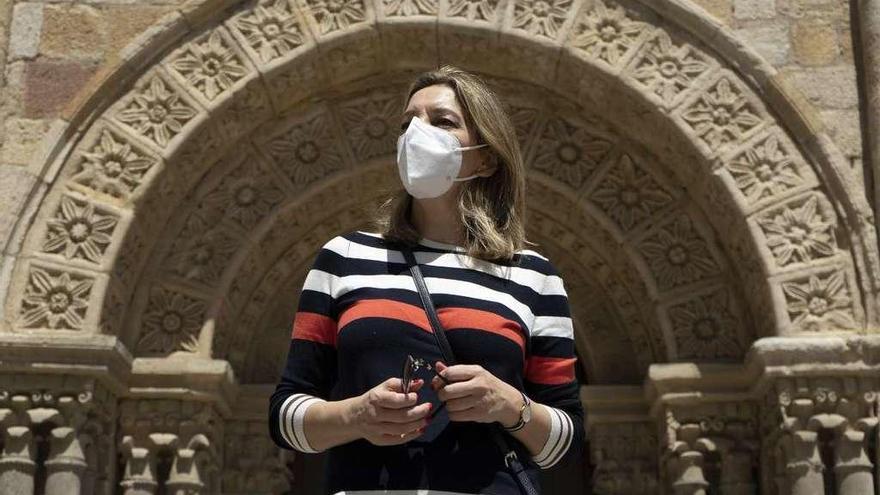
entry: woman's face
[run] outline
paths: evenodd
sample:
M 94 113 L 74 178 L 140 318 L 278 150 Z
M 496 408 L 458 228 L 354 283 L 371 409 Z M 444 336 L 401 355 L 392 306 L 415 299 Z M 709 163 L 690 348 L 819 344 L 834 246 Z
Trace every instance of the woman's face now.
M 432 85 L 415 92 L 411 97 L 408 105 L 404 112 L 401 125 L 401 133 L 405 132 L 412 118 L 416 117 L 426 123 L 453 134 L 464 147 L 478 144 L 476 140 L 476 134 L 473 130 L 465 121 L 463 111 L 458 102 L 453 89 L 445 85 Z M 491 175 L 490 171 L 482 169 L 487 157 L 486 148 L 480 148 L 475 150 L 462 151 L 462 164 L 459 177 L 465 177 L 479 171 L 480 175 L 486 176 Z M 460 182 L 454 182 L 452 190 L 456 189 Z

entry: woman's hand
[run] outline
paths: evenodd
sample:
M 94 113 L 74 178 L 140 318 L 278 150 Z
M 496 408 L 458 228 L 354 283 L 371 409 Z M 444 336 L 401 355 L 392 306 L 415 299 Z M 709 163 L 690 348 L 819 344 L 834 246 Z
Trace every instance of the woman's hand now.
M 438 397 L 445 402 L 450 421 L 472 421 L 484 423 L 499 422 L 505 426 L 514 426 L 519 420 L 519 411 L 522 404 L 522 395 L 516 388 L 496 377 L 479 365 L 456 365 L 449 367 L 438 361 L 434 369 L 451 383 L 446 384 L 436 376 L 432 381 L 431 387 L 438 392 Z
M 405 443 L 421 435 L 428 422 L 426 418 L 432 406 L 429 401 L 416 406 L 417 396 L 416 392 L 424 385 L 424 380 L 418 379 L 413 381 L 408 394 L 403 394 L 401 378 L 391 378 L 364 393 L 354 401 L 349 411 L 349 419 L 361 437 L 378 446 L 396 445 Z

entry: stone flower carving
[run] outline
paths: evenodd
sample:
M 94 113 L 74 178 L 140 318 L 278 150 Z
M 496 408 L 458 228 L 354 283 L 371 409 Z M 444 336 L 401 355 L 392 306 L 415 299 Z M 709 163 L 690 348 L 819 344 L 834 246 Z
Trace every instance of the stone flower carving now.
M 640 248 L 658 283 L 658 287 L 662 290 L 673 288 L 688 283 L 694 282 L 718 273 L 720 269 L 708 250 L 706 243 L 694 229 L 689 218 L 685 216 L 681 216 L 673 222 L 667 224 L 654 234 L 641 243 Z
M 93 280 L 63 272 L 58 272 L 48 269 L 32 267 L 26 288 L 19 320 L 22 326 L 32 328 L 43 326 L 59 329 L 81 330 L 88 306 L 88 301 L 93 284 Z
M 362 0 L 307 0 L 309 9 L 319 25 L 321 34 L 326 34 L 332 31 L 345 29 L 355 23 L 362 22 L 366 20 L 365 8 Z
M 205 41 L 191 43 L 182 55 L 171 62 L 171 67 L 183 76 L 189 85 L 195 88 L 205 96 L 209 101 L 213 101 L 219 94 L 233 86 L 235 82 L 243 78 L 248 71 L 235 52 L 229 48 L 219 31 L 215 29 Z
M 438 0 L 384 0 L 386 16 L 403 16 L 426 15 L 436 15 L 438 11 Z
M 79 166 L 78 171 L 73 175 L 72 180 L 98 192 L 106 193 L 118 198 L 126 199 L 132 191 L 139 186 L 148 170 L 155 165 L 156 161 L 133 149 L 131 144 L 115 137 L 108 129 L 101 129 L 99 142 L 87 151 L 82 152 L 83 159 Z
M 77 200 L 65 195 L 61 197 L 60 206 L 53 217 L 46 222 L 48 230 L 46 239 L 43 244 L 44 252 L 61 254 L 67 259 L 81 259 L 98 264 L 111 241 L 112 233 L 118 221 L 117 217 L 107 214 L 102 214 L 95 211 L 95 206 L 88 202 Z
M 673 199 L 648 173 L 635 165 L 632 158 L 624 153 L 620 159 L 617 166 L 613 167 L 591 195 L 590 199 L 599 205 L 602 210 L 620 226 L 621 230 L 626 231 L 652 215 L 656 211 L 671 203 Z
M 204 200 L 209 208 L 218 210 L 223 212 L 222 216 L 233 220 L 246 230 L 250 230 L 284 199 L 284 194 L 281 188 L 273 182 L 273 177 L 260 169 L 244 162 L 223 179 L 218 188 L 208 195 Z
M 464 17 L 471 21 L 475 20 L 479 20 L 491 22 L 495 21 L 495 11 L 500 0 L 449 0 L 447 15 L 451 17 Z
M 285 55 L 303 44 L 305 40 L 302 31 L 297 22 L 295 14 L 291 11 L 287 0 L 269 0 L 258 3 L 254 8 L 235 18 L 232 22 L 232 28 L 242 35 L 246 43 L 260 58 L 261 62 L 266 63 Z
M 624 8 L 620 6 L 608 7 L 600 1 L 595 4 L 594 8 L 585 14 L 574 30 L 571 41 L 573 46 L 583 51 L 592 58 L 600 60 L 612 66 L 616 65 L 630 49 L 634 47 L 639 37 L 649 27 L 646 23 L 632 20 L 627 16 Z
M 575 189 L 579 189 L 612 147 L 611 143 L 587 132 L 583 127 L 571 123 L 561 118 L 554 118 L 549 121 L 537 145 L 537 151 L 532 166 Z
M 389 153 L 394 153 L 400 125 L 399 106 L 396 98 L 386 95 L 371 95 L 371 97 L 363 98 L 341 107 L 339 112 L 349 141 L 354 149 L 356 158 L 363 160 Z
M 783 283 L 782 287 L 787 303 L 787 309 L 793 326 L 800 330 L 815 331 L 822 329 L 830 325 L 843 329 L 851 329 L 855 327 L 855 322 L 852 316 L 852 300 L 848 292 L 843 271 L 838 271 L 820 275 L 810 275 L 808 279 L 793 282 Z
M 804 179 L 800 174 L 791 156 L 781 147 L 779 137 L 772 135 L 758 145 L 748 147 L 726 166 L 733 177 L 738 188 L 750 203 L 754 203 L 764 199 L 773 197 L 785 191 L 805 183 Z
M 681 305 L 671 307 L 668 312 L 673 328 L 679 359 L 740 358 L 744 350 L 735 335 L 738 320 L 731 314 L 724 292 L 717 292 L 707 296 L 697 298 Z
M 117 114 L 116 118 L 132 127 L 136 131 L 157 144 L 161 147 L 165 147 L 171 139 L 180 133 L 184 125 L 196 116 L 197 112 L 177 94 L 168 88 L 166 83 L 157 76 L 153 75 L 148 87 L 134 93 L 133 98 L 123 110 Z
M 758 220 L 766 235 L 768 245 L 772 250 L 778 264 L 784 266 L 795 261 L 805 262 L 818 258 L 832 256 L 835 251 L 835 243 L 831 229 L 834 223 L 827 220 L 817 209 L 818 200 L 816 196 L 811 196 L 799 207 L 786 209 L 771 218 L 767 217 Z
M 564 23 L 572 5 L 572 0 L 539 0 L 527 2 L 515 2 L 513 26 L 532 34 L 540 35 L 555 39 L 559 30 Z
M 735 87 L 727 77 L 721 77 L 715 85 L 699 97 L 682 115 L 683 119 L 708 146 L 712 151 L 725 144 L 741 139 L 747 132 L 760 124 L 762 120 L 751 106 L 740 89 Z
M 269 141 L 266 145 L 267 152 L 284 171 L 296 186 L 306 186 L 342 168 L 344 164 L 342 156 L 332 132 L 326 114 L 322 114 L 306 122 L 294 126 L 279 136 Z
M 187 222 L 186 227 L 173 247 L 172 252 L 165 264 L 176 275 L 186 279 L 200 282 L 207 285 L 211 285 L 220 279 L 224 271 L 228 267 L 232 257 L 244 240 L 242 236 L 227 231 L 225 226 L 221 223 L 209 227 L 210 220 L 202 218 L 200 213 L 195 213 Z
M 142 334 L 137 346 L 139 353 L 164 355 L 176 351 L 183 351 L 194 352 L 197 348 L 198 334 L 204 319 L 205 307 L 203 302 L 175 292 L 160 288 L 152 290 L 147 309 L 143 317 L 143 325 Z
M 631 76 L 646 87 L 650 91 L 660 97 L 664 104 L 671 105 L 678 96 L 693 85 L 694 80 L 709 70 L 709 65 L 693 48 L 686 44 L 679 46 L 674 45 L 667 33 L 660 31 L 658 35 L 648 43 L 648 47 L 632 72 Z

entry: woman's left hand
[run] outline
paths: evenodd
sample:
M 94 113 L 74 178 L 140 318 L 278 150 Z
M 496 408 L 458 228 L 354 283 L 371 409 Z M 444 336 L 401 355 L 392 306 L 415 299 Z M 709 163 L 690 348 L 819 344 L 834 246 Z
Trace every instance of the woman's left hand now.
M 439 361 L 435 363 L 435 370 L 451 383 L 446 384 L 436 376 L 432 381 L 432 388 L 438 391 L 438 398 L 445 403 L 450 421 L 472 421 L 484 423 L 499 422 L 505 426 L 512 426 L 518 422 L 522 396 L 517 389 L 497 377 L 479 365 L 456 365 L 448 367 Z

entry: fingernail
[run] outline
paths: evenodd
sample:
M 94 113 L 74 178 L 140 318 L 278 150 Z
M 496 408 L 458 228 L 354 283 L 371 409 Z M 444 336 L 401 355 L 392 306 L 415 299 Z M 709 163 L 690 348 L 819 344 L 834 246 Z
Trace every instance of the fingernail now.
M 432 403 L 428 403 L 428 412 L 432 411 L 433 405 Z

